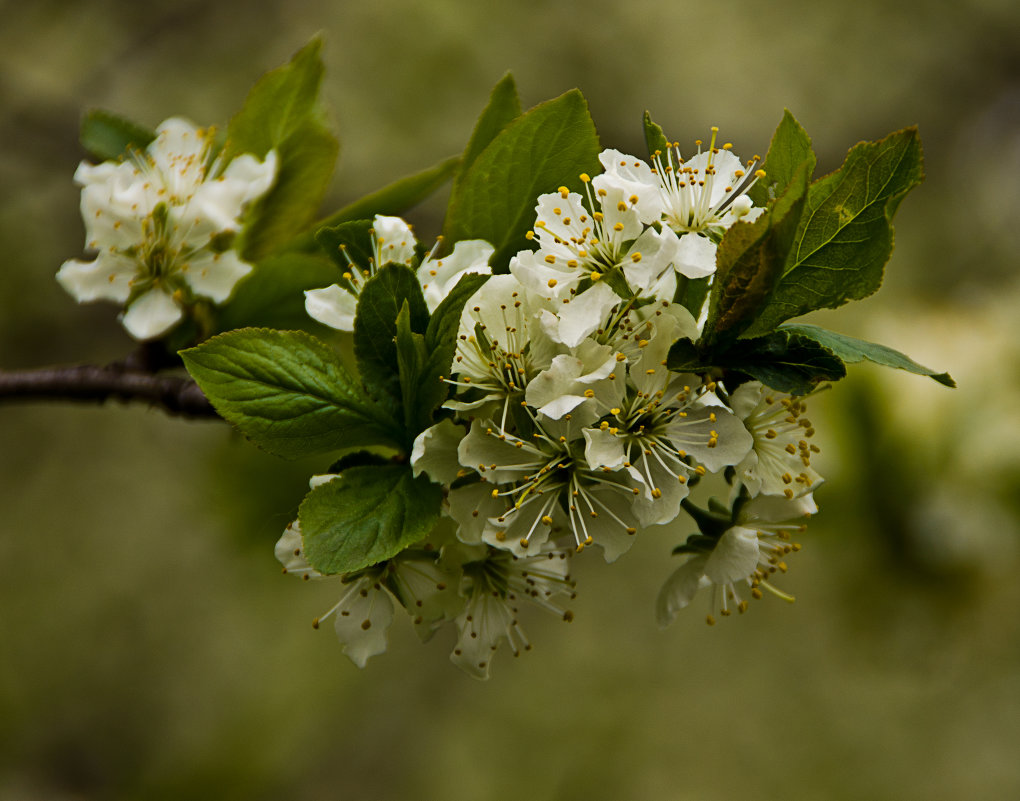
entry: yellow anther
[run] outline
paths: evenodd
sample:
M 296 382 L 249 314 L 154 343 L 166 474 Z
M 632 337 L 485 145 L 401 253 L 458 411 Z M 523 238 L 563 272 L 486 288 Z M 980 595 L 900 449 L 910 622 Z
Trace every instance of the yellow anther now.
M 561 186 L 557 190 L 562 198 L 566 199 L 569 195 L 569 190 L 566 186 Z
M 556 279 L 553 278 L 548 280 L 547 284 L 549 288 L 551 288 L 555 287 L 558 283 Z
M 554 264 L 555 262 L 555 258 L 556 257 L 551 254 L 549 254 L 545 256 L 544 261 L 549 264 Z
M 617 407 L 613 407 L 615 408 L 610 409 L 610 413 L 614 415 L 618 415 L 621 413 L 621 409 Z
M 763 169 L 759 169 L 755 171 L 755 176 L 760 179 L 765 177 L 766 173 Z
M 581 181 L 585 183 L 589 183 L 591 180 L 590 176 L 586 173 L 583 173 L 579 176 Z
M 596 271 L 592 271 L 590 275 L 591 281 L 595 282 L 601 279 L 602 275 Z
M 630 259 L 631 257 L 632 262 L 636 263 L 640 262 L 642 258 L 642 254 L 640 252 L 636 252 L 630 255 Z
M 614 231 L 619 232 L 623 231 L 624 227 L 623 223 L 617 222 L 613 227 Z

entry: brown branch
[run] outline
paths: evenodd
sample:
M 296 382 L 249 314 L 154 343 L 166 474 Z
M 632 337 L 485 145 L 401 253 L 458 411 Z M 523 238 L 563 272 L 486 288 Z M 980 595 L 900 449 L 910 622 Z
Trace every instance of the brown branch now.
M 147 402 L 171 415 L 202 419 L 219 418 L 212 406 L 193 380 L 185 377 L 160 375 L 145 369 L 139 369 L 128 362 L 104 366 L 92 365 L 80 365 L 23 370 L 0 371 L 0 404 L 7 402 L 44 400 L 101 403 L 111 399 L 126 403 L 136 401 Z

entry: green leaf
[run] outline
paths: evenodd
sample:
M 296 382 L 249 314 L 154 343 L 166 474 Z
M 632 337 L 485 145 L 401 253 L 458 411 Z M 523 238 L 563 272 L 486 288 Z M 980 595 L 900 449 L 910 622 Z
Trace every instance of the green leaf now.
M 477 120 L 474 130 L 461 158 L 461 173 L 455 182 L 454 193 L 459 190 L 463 173 L 469 169 L 484 150 L 500 132 L 521 115 L 522 111 L 516 85 L 512 76 L 508 71 L 491 91 L 489 102 Z
M 768 200 L 781 196 L 801 166 L 808 161 L 807 177 L 809 181 L 816 165 L 817 159 L 812 149 L 810 137 L 789 111 L 785 110 L 784 115 L 774 134 L 762 168 L 765 173 L 765 177 L 756 181 L 747 194 L 757 206 L 765 206 Z
M 650 113 L 646 110 L 644 114 L 643 121 L 644 135 L 650 158 L 654 160 L 656 153 L 666 154 L 670 147 L 670 143 L 664 133 L 662 128 L 651 119 Z
M 361 269 L 368 269 L 370 263 L 375 263 L 372 228 L 374 222 L 368 218 L 344 222 L 334 226 L 321 228 L 315 233 L 315 239 L 322 250 L 343 273 L 351 270 L 351 262 Z
M 893 134 L 878 142 L 860 144 L 851 149 L 842 168 L 812 184 L 790 259 L 771 299 L 749 333 L 753 335 L 768 332 L 787 319 L 821 308 L 833 308 L 852 300 L 864 298 L 878 289 L 893 245 L 892 216 L 903 196 L 923 179 L 921 146 L 916 129 L 910 128 Z
M 798 334 L 813 340 L 831 351 L 844 362 L 857 363 L 866 360 L 881 365 L 904 370 L 918 375 L 930 377 L 939 383 L 954 389 L 957 385 L 948 373 L 938 373 L 915 362 L 904 354 L 886 346 L 851 337 L 808 324 L 788 324 L 782 326 L 777 330 Z
M 219 335 L 180 353 L 189 372 L 220 414 L 265 451 L 289 458 L 328 451 L 373 446 L 402 447 L 394 432 L 399 426 L 359 388 L 331 348 L 304 332 L 247 328 Z
M 316 36 L 292 57 L 288 63 L 263 75 L 250 91 L 243 106 L 231 120 L 228 127 L 224 156 L 227 161 L 244 153 L 251 153 L 260 158 L 301 130 L 310 119 L 319 119 L 323 113 L 319 103 L 318 96 L 324 69 L 321 59 L 323 40 Z
M 411 327 L 409 304 L 406 300 L 396 318 L 396 335 L 394 340 L 396 352 L 405 430 L 409 433 L 407 439 L 412 443 L 415 436 L 431 424 L 431 409 L 421 402 L 421 394 L 431 389 L 423 384 L 423 371 L 428 360 L 424 335 L 413 331 Z
M 446 399 L 450 386 L 442 379 L 449 375 L 455 352 L 461 314 L 465 303 L 482 287 L 489 275 L 467 274 L 462 276 L 456 285 L 431 315 L 424 337 L 424 348 L 427 356 L 421 370 L 417 401 L 425 417 L 420 419 L 427 421 L 420 425 L 415 435 L 432 423 L 432 414 Z
M 257 259 L 275 250 L 309 226 L 315 218 L 330 181 L 339 150 L 339 143 L 333 134 L 318 121 L 310 120 L 278 146 L 278 171 L 273 188 L 252 207 L 246 220 L 241 248 L 246 260 Z
M 692 315 L 696 319 L 700 318 L 701 311 L 710 289 L 710 277 L 691 279 L 677 273 L 677 285 L 672 302 L 682 304 Z
M 271 150 L 275 150 L 278 158 L 278 172 L 273 188 L 250 209 L 242 239 L 241 252 L 249 262 L 264 256 L 305 228 L 312 222 L 330 181 L 339 148 L 337 140 L 325 122 L 325 113 L 319 100 L 319 90 L 323 74 L 321 56 L 322 40 L 316 37 L 294 56 L 289 63 L 264 75 L 251 90 L 242 109 L 230 120 L 224 152 L 224 163 L 243 153 L 251 153 L 262 159 Z
M 370 389 L 383 391 L 399 402 L 402 398 L 397 351 L 395 341 L 397 333 L 397 317 L 406 302 L 408 308 L 410 329 L 423 334 L 428 325 L 429 315 L 420 286 L 413 270 L 405 265 L 391 263 L 380 268 L 365 284 L 359 297 L 354 325 L 354 350 L 362 378 Z
M 667 357 L 667 365 L 672 371 L 703 374 L 711 370 L 733 371 L 749 376 L 776 390 L 800 395 L 809 393 L 820 381 L 836 381 L 846 376 L 844 364 L 832 351 L 808 337 L 781 329 L 766 336 L 753 339 L 740 339 L 717 351 L 707 353 L 690 339 L 681 339 L 672 345 Z
M 573 90 L 556 99 L 540 104 L 506 126 L 486 147 L 463 174 L 456 197 L 452 197 L 447 213 L 445 237 L 450 244 L 467 239 L 485 239 L 496 248 L 490 262 L 495 271 L 504 271 L 512 255 L 528 245 L 526 234 L 534 223 L 536 202 L 539 195 L 554 191 L 561 186 L 581 190 L 579 174 L 599 172 L 599 142 L 586 102 L 579 91 Z
M 155 132 L 118 115 L 99 109 L 91 109 L 84 115 L 80 129 L 80 141 L 85 150 L 99 161 L 113 160 L 123 157 L 131 148 L 143 152 L 156 137 Z
M 409 466 L 389 464 L 352 467 L 345 470 L 335 479 L 316 488 L 306 497 L 299 510 L 305 555 L 311 565 L 321 573 L 330 575 L 355 571 L 393 557 L 406 548 L 425 538 L 439 519 L 443 490 L 424 476 L 414 477 Z
M 267 257 L 254 265 L 254 271 L 240 283 L 229 302 L 215 309 L 217 330 L 224 331 L 250 326 L 284 329 L 319 327 L 305 311 L 304 290 L 324 287 L 336 282 L 336 267 L 322 255 L 292 252 Z
M 461 162 L 460 157 L 451 157 L 427 169 L 400 179 L 377 190 L 345 206 L 321 222 L 320 226 L 333 226 L 353 220 L 371 220 L 377 215 L 398 216 L 423 200 L 442 186 L 452 178 Z
M 808 394 L 820 381 L 834 381 L 845 377 L 846 371 L 842 361 L 830 350 L 808 337 L 780 330 L 761 338 L 739 340 L 727 351 L 719 357 L 717 366 L 743 373 L 778 391 L 799 395 Z
M 711 291 L 708 318 L 704 329 L 703 344 L 712 346 L 720 337 L 732 340 L 753 323 L 761 308 L 765 305 L 781 275 L 796 233 L 806 200 L 811 161 L 801 164 L 789 181 L 783 195 L 752 223 L 738 222 L 727 230 L 717 250 L 717 272 Z

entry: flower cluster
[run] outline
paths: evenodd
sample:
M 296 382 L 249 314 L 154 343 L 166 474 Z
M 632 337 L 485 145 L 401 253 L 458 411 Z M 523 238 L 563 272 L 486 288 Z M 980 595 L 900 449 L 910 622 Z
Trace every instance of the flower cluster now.
M 81 209 L 86 228 L 86 248 L 97 253 L 92 261 L 70 260 L 61 265 L 56 280 L 81 303 L 107 299 L 123 305 L 122 324 L 135 339 L 148 340 L 162 336 L 179 323 L 189 309 L 202 299 L 218 304 L 228 300 L 236 284 L 253 269 L 231 247 L 246 207 L 269 191 L 276 177 L 277 159 L 273 150 L 262 161 L 247 153 L 224 163 L 215 156 L 215 131 L 199 128 L 178 117 L 163 122 L 145 151 L 131 150 L 127 159 L 93 165 L 82 161 L 75 174 L 75 181 L 82 186 Z
M 712 371 L 678 372 L 669 368 L 668 353 L 678 339 L 698 340 L 706 315 L 675 301 L 678 278 L 711 280 L 718 241 L 729 226 L 760 215 L 745 193 L 762 171 L 739 161 L 713 134 L 709 146 L 685 162 L 675 147 L 648 163 L 611 149 L 600 154 L 604 173 L 580 176 L 585 195 L 563 189 L 538 197 L 530 249 L 512 258 L 508 274 L 491 276 L 464 305 L 447 381 L 451 388 L 442 420 L 418 436 L 411 457 L 412 469 L 444 487 L 447 524 L 418 546 L 380 564 L 342 577 L 346 587 L 334 611 L 338 636 L 357 665 L 383 649 L 395 601 L 407 610 L 424 638 L 448 621 L 458 630 L 452 661 L 478 677 L 487 676 L 493 651 L 504 641 L 514 654 L 529 647 L 518 620 L 519 604 L 526 600 L 571 619 L 563 603 L 574 595 L 567 557 L 595 545 L 611 563 L 627 551 L 643 531 L 678 527 L 682 512 L 699 530 L 677 549 L 685 561 L 666 583 L 658 600 L 658 618 L 665 626 L 702 586 L 712 586 L 711 615 L 742 611 L 765 590 L 789 598 L 769 580 L 796 546 L 790 535 L 815 508 L 811 493 L 821 479 L 811 466 L 813 428 L 805 416 L 805 400 Z M 351 264 L 344 284 L 306 293 L 310 315 L 341 330 L 351 330 L 360 285 L 388 260 L 414 265 L 416 241 L 403 220 L 376 217 L 373 264 Z M 416 271 L 432 309 L 464 272 L 484 272 L 491 249 L 482 242 L 461 242 L 446 261 L 426 258 Z M 691 489 L 708 474 L 721 474 L 728 483 L 729 503 L 702 510 L 690 498 Z M 280 542 L 277 552 L 287 571 L 316 576 L 303 559 L 299 528 L 293 524 Z

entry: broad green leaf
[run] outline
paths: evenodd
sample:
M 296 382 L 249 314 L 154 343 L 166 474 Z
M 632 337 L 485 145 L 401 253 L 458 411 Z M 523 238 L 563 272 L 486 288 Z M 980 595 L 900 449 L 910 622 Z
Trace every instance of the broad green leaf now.
M 470 139 L 461 158 L 461 173 L 455 183 L 454 192 L 457 192 L 462 179 L 463 171 L 467 171 L 493 139 L 514 120 L 521 115 L 522 111 L 516 85 L 512 76 L 508 71 L 491 91 L 489 102 L 478 118 Z
M 250 153 L 262 159 L 271 150 L 275 150 L 278 158 L 278 172 L 274 187 L 250 210 L 240 249 L 247 260 L 259 259 L 300 232 L 312 222 L 330 181 L 340 144 L 325 122 L 325 114 L 318 97 L 323 73 L 321 58 L 322 40 L 316 37 L 294 56 L 290 62 L 264 75 L 251 90 L 242 108 L 230 121 L 224 151 L 224 162 L 244 153 Z
M 406 266 L 391 263 L 380 268 L 365 284 L 359 296 L 354 326 L 354 349 L 361 375 L 369 388 L 383 391 L 399 402 L 402 396 L 399 380 L 399 369 L 395 339 L 397 332 L 397 317 L 406 302 L 408 306 L 410 329 L 423 334 L 428 325 L 429 315 L 420 286 L 413 270 Z
M 842 167 L 811 185 L 795 244 L 789 261 L 771 299 L 748 334 L 755 335 L 766 333 L 785 320 L 816 309 L 837 307 L 851 300 L 864 298 L 878 289 L 893 243 L 892 215 L 904 195 L 923 179 L 921 146 L 916 129 L 911 128 L 893 134 L 878 142 L 860 144 L 851 149 Z
M 306 497 L 299 510 L 305 555 L 312 567 L 324 574 L 339 574 L 361 569 L 393 557 L 404 549 L 425 538 L 439 519 L 443 490 L 424 476 L 414 477 L 408 464 L 354 466 L 346 469 L 335 479 L 316 488 Z
M 100 161 L 120 159 L 130 149 L 144 151 L 156 137 L 155 132 L 118 115 L 99 109 L 88 110 L 83 118 L 80 129 L 80 142 L 87 152 Z
M 187 368 L 218 413 L 264 450 L 288 458 L 343 449 L 375 446 L 402 447 L 394 432 L 399 426 L 361 390 L 330 347 L 304 332 L 247 328 L 219 335 L 180 354 Z
M 657 152 L 658 153 L 666 154 L 670 147 L 670 143 L 664 133 L 662 128 L 651 119 L 650 113 L 646 109 L 643 119 L 643 126 L 645 139 L 649 154 L 650 159 L 654 159 Z
M 703 338 L 704 345 L 712 346 L 719 338 L 732 340 L 750 325 L 767 301 L 781 275 L 796 234 L 807 196 L 810 161 L 805 161 L 790 179 L 784 192 L 775 203 L 751 223 L 737 222 L 728 229 L 716 251 L 717 271 L 711 291 L 708 317 Z
M 838 380 L 846 376 L 846 371 L 842 361 L 831 351 L 808 337 L 780 330 L 761 338 L 739 340 L 726 352 L 720 356 L 718 366 L 744 373 L 777 391 L 799 395 L 808 394 L 819 382 Z
M 586 102 L 579 91 L 573 90 L 555 99 L 538 105 L 506 126 L 487 146 L 464 173 L 457 196 L 451 199 L 447 214 L 445 237 L 450 244 L 467 239 L 484 239 L 496 247 L 490 263 L 495 271 L 505 271 L 512 255 L 528 245 L 526 234 L 534 223 L 536 198 L 561 186 L 581 190 L 580 173 L 598 173 L 599 142 Z
M 774 134 L 764 162 L 761 166 L 766 176 L 756 181 L 747 194 L 756 205 L 765 206 L 768 201 L 783 194 L 797 171 L 804 163 L 808 161 L 807 176 L 809 182 L 817 160 L 812 148 L 811 139 L 789 111 L 785 110 L 784 115 Z
M 254 265 L 254 271 L 240 283 L 228 303 L 216 308 L 216 326 L 219 332 L 250 326 L 286 329 L 319 327 L 305 312 L 304 290 L 325 287 L 337 281 L 336 267 L 323 255 L 290 252 L 267 257 Z
M 935 381 L 948 387 L 955 388 L 956 384 L 948 373 L 938 373 L 915 362 L 904 354 L 886 346 L 854 338 L 812 325 L 804 324 L 790 324 L 781 326 L 778 330 L 798 334 L 811 339 L 831 351 L 844 362 L 857 363 L 866 360 L 881 365 L 904 370 L 918 375 L 931 377 Z

